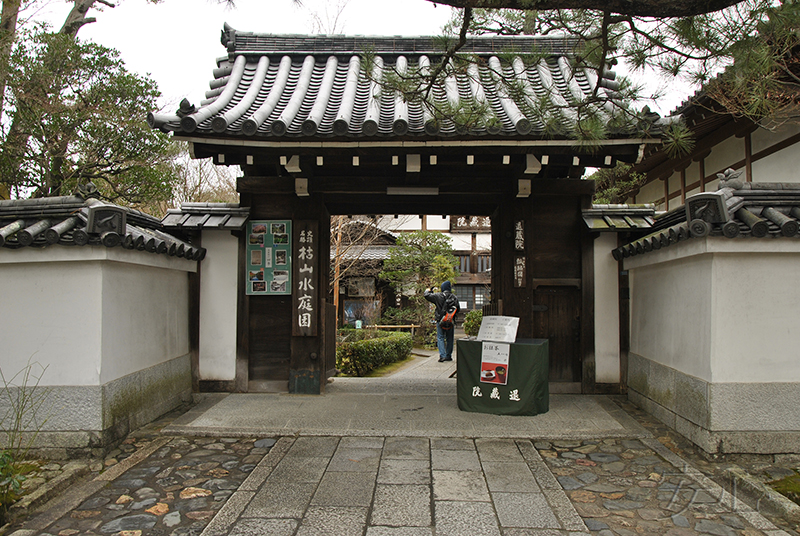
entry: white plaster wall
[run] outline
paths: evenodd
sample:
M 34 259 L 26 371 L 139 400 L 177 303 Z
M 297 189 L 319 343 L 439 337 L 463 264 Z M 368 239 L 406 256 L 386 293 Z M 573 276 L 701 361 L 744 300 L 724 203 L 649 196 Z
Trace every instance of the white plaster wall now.
M 761 128 L 751 133 L 751 144 L 753 155 L 780 142 L 793 135 L 800 133 L 800 124 L 785 124 L 773 131 Z
M 738 161 L 744 159 L 745 155 L 745 147 L 743 138 L 731 137 L 713 147 L 710 154 L 706 157 L 705 161 L 706 173 L 709 175 L 723 171 L 728 168 Z
M 7 263 L 20 252 L 0 249 L 0 279 L 3 283 L 0 293 L 0 317 L 4 326 L 0 331 L 0 367 L 7 380 L 25 367 L 29 360 L 47 367 L 39 384 L 48 386 L 67 385 L 86 386 L 99 385 L 101 351 L 100 347 L 101 313 L 100 293 L 101 283 L 101 268 L 98 262 L 80 263 L 60 262 L 28 264 Z M 36 253 L 47 254 L 43 249 Z
M 624 265 L 629 271 L 629 279 L 631 294 L 631 352 L 705 380 L 711 381 L 711 368 L 709 358 L 712 341 L 710 326 L 714 286 L 711 255 L 698 255 L 671 260 L 662 254 L 678 249 L 681 244 L 642 256 L 644 262 L 634 264 L 625 259 Z
M 650 183 L 642 187 L 639 193 L 636 197 L 636 203 L 653 203 L 658 199 L 663 198 L 663 185 L 661 180 Z M 663 210 L 663 206 L 658 206 L 657 210 Z
M 800 152 L 797 145 L 793 145 L 776 152 L 765 158 L 757 160 L 752 163 L 753 182 L 800 182 L 800 174 L 797 173 L 800 168 Z
M 444 218 L 440 215 L 427 215 L 426 218 L 426 223 L 428 231 L 450 231 L 450 220 L 449 216 Z
M 120 262 L 110 262 L 104 265 L 101 291 L 103 313 L 102 348 L 103 358 L 100 380 L 103 384 L 141 370 L 187 354 L 189 350 L 189 295 L 187 271 L 133 265 Z
M 631 352 L 706 381 L 716 383 L 775 383 L 800 381 L 800 361 L 797 357 L 800 346 L 800 332 L 797 328 L 797 305 L 800 301 L 800 241 L 788 239 L 732 240 L 720 237 L 693 239 L 661 250 L 625 260 L 624 265 L 630 272 L 631 295 Z
M 620 379 L 619 286 L 618 274 L 619 270 L 618 262 L 613 258 L 610 252 L 617 246 L 617 233 L 601 233 L 594 243 L 595 299 L 595 379 L 596 383 L 619 383 Z
M 203 246 L 208 251 L 202 263 L 200 281 L 200 330 L 199 353 L 199 376 L 201 380 L 234 380 L 236 367 L 236 339 L 238 256 L 238 239 L 228 231 L 203 231 Z
M 718 253 L 714 255 L 713 279 L 717 290 L 714 294 L 713 317 L 713 341 L 711 357 L 712 378 L 714 382 L 764 383 L 769 382 L 800 382 L 800 332 L 797 315 L 800 299 L 800 251 L 793 253 Z M 766 241 L 775 243 L 795 241 L 777 239 Z
M 98 386 L 132 372 L 184 355 L 188 352 L 188 272 L 196 270 L 197 262 L 117 248 L 52 246 L 48 248 L 25 248 L 21 250 L 0 250 L 0 280 L 6 283 L 0 295 L 0 316 L 6 324 L 0 334 L 0 361 L 4 374 L 13 374 L 22 369 L 30 358 L 48 367 L 40 385 Z

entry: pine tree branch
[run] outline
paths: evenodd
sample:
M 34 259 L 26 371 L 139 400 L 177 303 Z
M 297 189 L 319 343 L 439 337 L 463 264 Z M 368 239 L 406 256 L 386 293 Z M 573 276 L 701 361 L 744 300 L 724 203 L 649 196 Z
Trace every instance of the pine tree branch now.
M 634 2 L 627 0 L 427 0 L 433 3 L 464 9 L 470 8 L 530 10 L 548 11 L 566 9 L 581 9 L 604 10 L 623 15 L 653 17 L 686 17 L 715 12 L 738 3 L 742 0 L 678 0 L 671 2 L 660 0 L 638 0 Z

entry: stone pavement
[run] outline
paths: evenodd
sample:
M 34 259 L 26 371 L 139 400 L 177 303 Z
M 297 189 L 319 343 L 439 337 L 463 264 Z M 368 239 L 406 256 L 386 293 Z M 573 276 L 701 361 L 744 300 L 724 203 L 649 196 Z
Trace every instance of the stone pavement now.
M 470 535 L 539 536 L 629 536 L 638 535 L 797 536 L 797 532 L 781 519 L 768 520 L 670 450 L 649 431 L 663 432 L 632 418 L 624 400 L 618 398 L 553 395 L 549 414 L 532 417 L 500 417 L 453 411 L 455 394 L 447 391 L 446 378 L 425 379 L 424 368 L 441 377 L 449 363 L 437 363 L 435 357 L 418 359 L 395 379 L 395 390 L 389 380 L 335 381 L 325 396 L 241 395 L 211 397 L 188 412 L 134 432 L 107 463 L 107 469 L 74 486 L 15 530 L 14 536 L 52 535 L 189 536 L 311 535 L 414 536 Z M 327 426 L 316 403 L 327 405 Z M 270 433 L 256 430 L 259 422 L 269 423 Z M 572 419 L 583 425 L 572 438 Z

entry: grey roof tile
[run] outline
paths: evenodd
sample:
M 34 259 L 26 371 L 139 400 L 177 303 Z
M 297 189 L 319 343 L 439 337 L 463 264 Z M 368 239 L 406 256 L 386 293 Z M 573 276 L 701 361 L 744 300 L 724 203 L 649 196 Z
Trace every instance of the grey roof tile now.
M 381 92 L 378 84 L 365 75 L 365 52 L 372 54 L 372 79 L 381 80 L 385 73 L 430 70 L 443 54 L 442 46 L 435 37 L 414 37 L 284 36 L 241 32 L 226 27 L 222 39 L 228 50 L 228 57 L 216 71 L 205 103 L 192 113 L 150 114 L 148 120 L 152 127 L 184 134 L 262 138 L 292 137 L 297 138 L 382 138 L 402 136 L 413 139 L 465 136 L 545 137 L 544 124 L 530 112 L 530 103 L 543 98 L 560 105 L 582 100 L 592 93 L 598 78 L 592 70 L 572 69 L 569 59 L 577 44 L 577 40 L 560 37 L 482 37 L 469 39 L 462 52 L 477 56 L 479 61 L 432 90 L 431 95 L 437 108 L 443 109 L 456 103 L 473 100 L 488 104 L 492 120 L 467 132 L 461 130 L 450 120 L 436 121 L 420 102 L 408 101 L 387 91 Z M 498 81 L 498 72 L 520 84 L 526 95 L 511 99 Z M 575 123 L 575 115 L 569 109 L 558 111 L 554 106 L 554 112 L 567 132 Z M 544 55 L 544 59 L 531 61 L 531 52 Z
M 237 204 L 225 203 L 183 203 L 180 209 L 169 209 L 162 221 L 163 226 L 168 229 L 185 230 L 218 229 L 236 230 L 242 228 L 249 217 L 249 207 L 241 207 Z
M 674 244 L 680 241 L 708 236 L 723 236 L 730 239 L 743 238 L 783 238 L 797 240 L 800 236 L 800 184 L 790 183 L 742 183 L 737 181 L 730 183 L 733 187 L 722 184 L 718 191 L 701 193 L 687 198 L 686 204 L 660 216 L 654 220 L 650 233 L 612 251 L 615 258 L 619 259 L 642 254 Z
M 184 257 L 191 260 L 201 260 L 205 255 L 205 250 L 162 231 L 163 226 L 159 220 L 140 211 L 103 202 L 92 198 L 85 199 L 75 196 L 5 201 L 0 201 L 0 247 L 11 249 L 30 247 L 101 245 L 107 247 L 121 246 L 125 248 Z M 87 227 L 92 211 L 97 209 L 110 210 L 124 214 L 124 223 L 118 232 L 95 232 Z

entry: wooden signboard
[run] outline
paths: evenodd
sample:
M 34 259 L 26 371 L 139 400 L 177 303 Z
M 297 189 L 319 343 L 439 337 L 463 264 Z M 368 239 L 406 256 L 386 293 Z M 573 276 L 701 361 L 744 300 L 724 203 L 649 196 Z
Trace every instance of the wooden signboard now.
M 248 223 L 247 249 L 246 263 L 247 267 L 247 280 L 246 295 L 288 295 L 292 293 L 291 267 L 292 229 L 292 222 L 287 220 L 253 221 Z
M 295 256 L 293 264 L 294 268 L 293 279 L 295 283 L 293 295 L 293 313 L 292 336 L 316 336 L 318 331 L 318 299 L 319 259 L 318 222 L 309 220 L 294 221 L 295 227 L 295 241 L 294 246 Z

